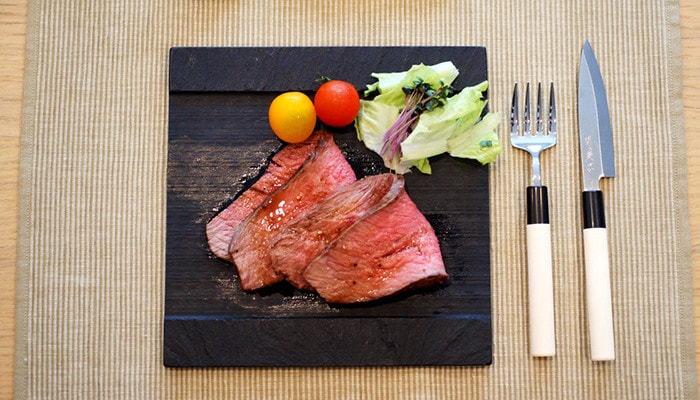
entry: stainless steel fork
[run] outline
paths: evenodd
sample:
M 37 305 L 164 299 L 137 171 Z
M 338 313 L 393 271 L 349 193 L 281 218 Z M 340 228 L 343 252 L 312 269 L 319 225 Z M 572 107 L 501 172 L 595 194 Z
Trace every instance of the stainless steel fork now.
M 554 83 L 550 84 L 550 95 L 547 130 L 543 129 L 541 84 L 538 83 L 535 128 L 533 133 L 531 125 L 530 86 L 528 82 L 526 87 L 523 126 L 521 131 L 519 122 L 518 87 L 516 82 L 514 89 L 511 110 L 511 129 L 510 140 L 512 146 L 530 152 L 532 160 L 531 185 L 527 187 L 527 229 L 526 233 L 528 268 L 528 298 L 530 354 L 535 357 L 553 356 L 556 352 L 554 322 L 553 288 L 551 244 L 551 231 L 549 221 L 548 192 L 547 187 L 541 184 L 540 152 L 555 145 L 557 141 L 556 126 L 556 112 L 554 90 Z

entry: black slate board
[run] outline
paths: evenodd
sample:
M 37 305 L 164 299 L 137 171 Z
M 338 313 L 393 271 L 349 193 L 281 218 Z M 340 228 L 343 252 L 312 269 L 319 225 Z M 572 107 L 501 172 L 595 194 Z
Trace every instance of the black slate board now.
M 407 191 L 437 232 L 450 281 L 446 286 L 361 305 L 330 306 L 314 295 L 297 291 L 285 283 L 253 293 L 242 292 L 234 266 L 216 258 L 208 251 L 204 225 L 256 177 L 281 143 L 272 133 L 267 122 L 267 107 L 277 93 L 294 89 L 311 93 L 320 85 L 314 81 L 320 74 L 348 81 L 360 89 L 373 81 L 369 73 L 407 70 L 412 64 L 451 61 L 461 70 L 454 87 L 461 88 L 487 80 L 486 49 L 481 47 L 285 47 L 281 48 L 174 48 L 170 49 L 165 304 L 164 327 L 164 365 L 171 367 L 277 366 L 490 365 L 492 358 L 488 168 L 475 162 L 439 156 L 431 160 L 434 175 L 428 176 L 416 172 L 405 175 Z M 380 159 L 358 142 L 353 129 L 334 131 L 336 141 L 359 176 L 385 172 Z

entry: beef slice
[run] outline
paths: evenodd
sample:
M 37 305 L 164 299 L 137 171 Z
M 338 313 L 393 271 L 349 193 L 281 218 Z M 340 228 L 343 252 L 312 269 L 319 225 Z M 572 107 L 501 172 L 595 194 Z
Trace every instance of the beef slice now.
M 397 175 L 387 173 L 379 175 L 368 176 L 338 189 L 312 210 L 281 229 L 271 241 L 270 255 L 274 269 L 282 274 L 291 284 L 300 289 L 313 289 L 303 276 L 307 266 L 333 242 L 355 223 L 379 208 L 394 200 L 403 188 L 404 179 Z
M 317 131 L 306 140 L 300 143 L 285 145 L 272 157 L 265 171 L 253 185 L 241 194 L 230 204 L 210 220 L 206 226 L 206 232 L 209 248 L 215 256 L 230 261 L 231 257 L 228 250 L 236 227 L 256 209 L 260 206 L 267 197 L 287 182 L 308 158 L 323 136 L 328 136 L 328 133 Z
M 269 249 L 272 238 L 285 226 L 295 219 L 317 206 L 329 195 L 341 187 L 355 181 L 356 177 L 351 167 L 333 140 L 332 135 L 323 135 L 309 157 L 299 169 L 286 183 L 263 200 L 262 204 L 258 207 L 242 222 L 235 229 L 229 250 L 232 259 L 238 270 L 242 288 L 246 290 L 256 290 L 283 280 L 285 276 L 273 269 Z
M 320 255 L 309 264 L 303 274 L 308 284 L 316 290 L 323 299 L 330 303 L 351 303 L 371 301 L 416 288 L 443 284 L 448 280 L 438 240 L 431 226 L 403 188 L 394 200 L 355 223 L 338 238 Z

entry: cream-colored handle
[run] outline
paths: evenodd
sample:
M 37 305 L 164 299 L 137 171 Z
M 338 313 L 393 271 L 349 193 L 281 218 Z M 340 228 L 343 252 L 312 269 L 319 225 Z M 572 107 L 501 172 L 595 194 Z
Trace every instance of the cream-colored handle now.
M 610 361 L 615 359 L 615 351 L 609 262 L 608 241 L 606 228 L 589 228 L 584 230 L 584 243 L 587 309 L 590 347 L 590 356 L 593 361 Z
M 527 229 L 528 288 L 529 326 L 530 354 L 534 357 L 550 357 L 555 355 L 556 351 L 555 339 L 552 262 L 551 237 L 550 224 L 528 224 Z

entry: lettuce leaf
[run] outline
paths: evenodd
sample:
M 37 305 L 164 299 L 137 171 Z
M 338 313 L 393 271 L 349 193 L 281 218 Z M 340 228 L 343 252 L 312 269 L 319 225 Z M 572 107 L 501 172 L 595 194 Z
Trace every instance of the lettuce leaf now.
M 446 152 L 454 157 L 475 159 L 484 164 L 494 161 L 503 150 L 495 131 L 499 124 L 500 117 L 499 113 L 487 113 L 482 119 L 482 114 L 487 102 L 482 96 L 488 87 L 488 80 L 477 85 L 466 88 L 448 98 L 443 106 L 429 111 L 423 112 L 410 134 L 400 145 L 401 149 L 400 155 L 391 158 L 383 156 L 385 166 L 396 173 L 405 174 L 413 167 L 425 174 L 431 173 L 429 158 Z M 373 73 L 372 77 L 376 78 L 377 82 L 368 86 L 365 94 L 380 93 L 372 100 L 361 100 L 361 108 L 355 123 L 358 137 L 368 148 L 380 155 L 386 133 L 397 119 L 404 105 L 406 96 L 403 89 L 406 86 L 414 86 L 415 80 L 421 80 L 436 88 L 445 85 L 450 85 L 458 75 L 457 70 L 450 61 L 430 66 L 419 64 L 404 72 L 384 73 Z
M 422 64 L 414 65 L 408 71 L 388 73 L 373 73 L 370 75 L 378 80 L 375 83 L 367 86 L 364 96 L 370 96 L 375 91 L 380 92 L 373 101 L 377 101 L 390 105 L 402 108 L 405 100 L 404 86 L 412 85 L 415 80 L 420 79 L 434 87 L 438 87 L 442 84 L 447 85 L 451 85 L 458 75 L 458 71 L 452 62 L 448 61 L 430 66 Z

